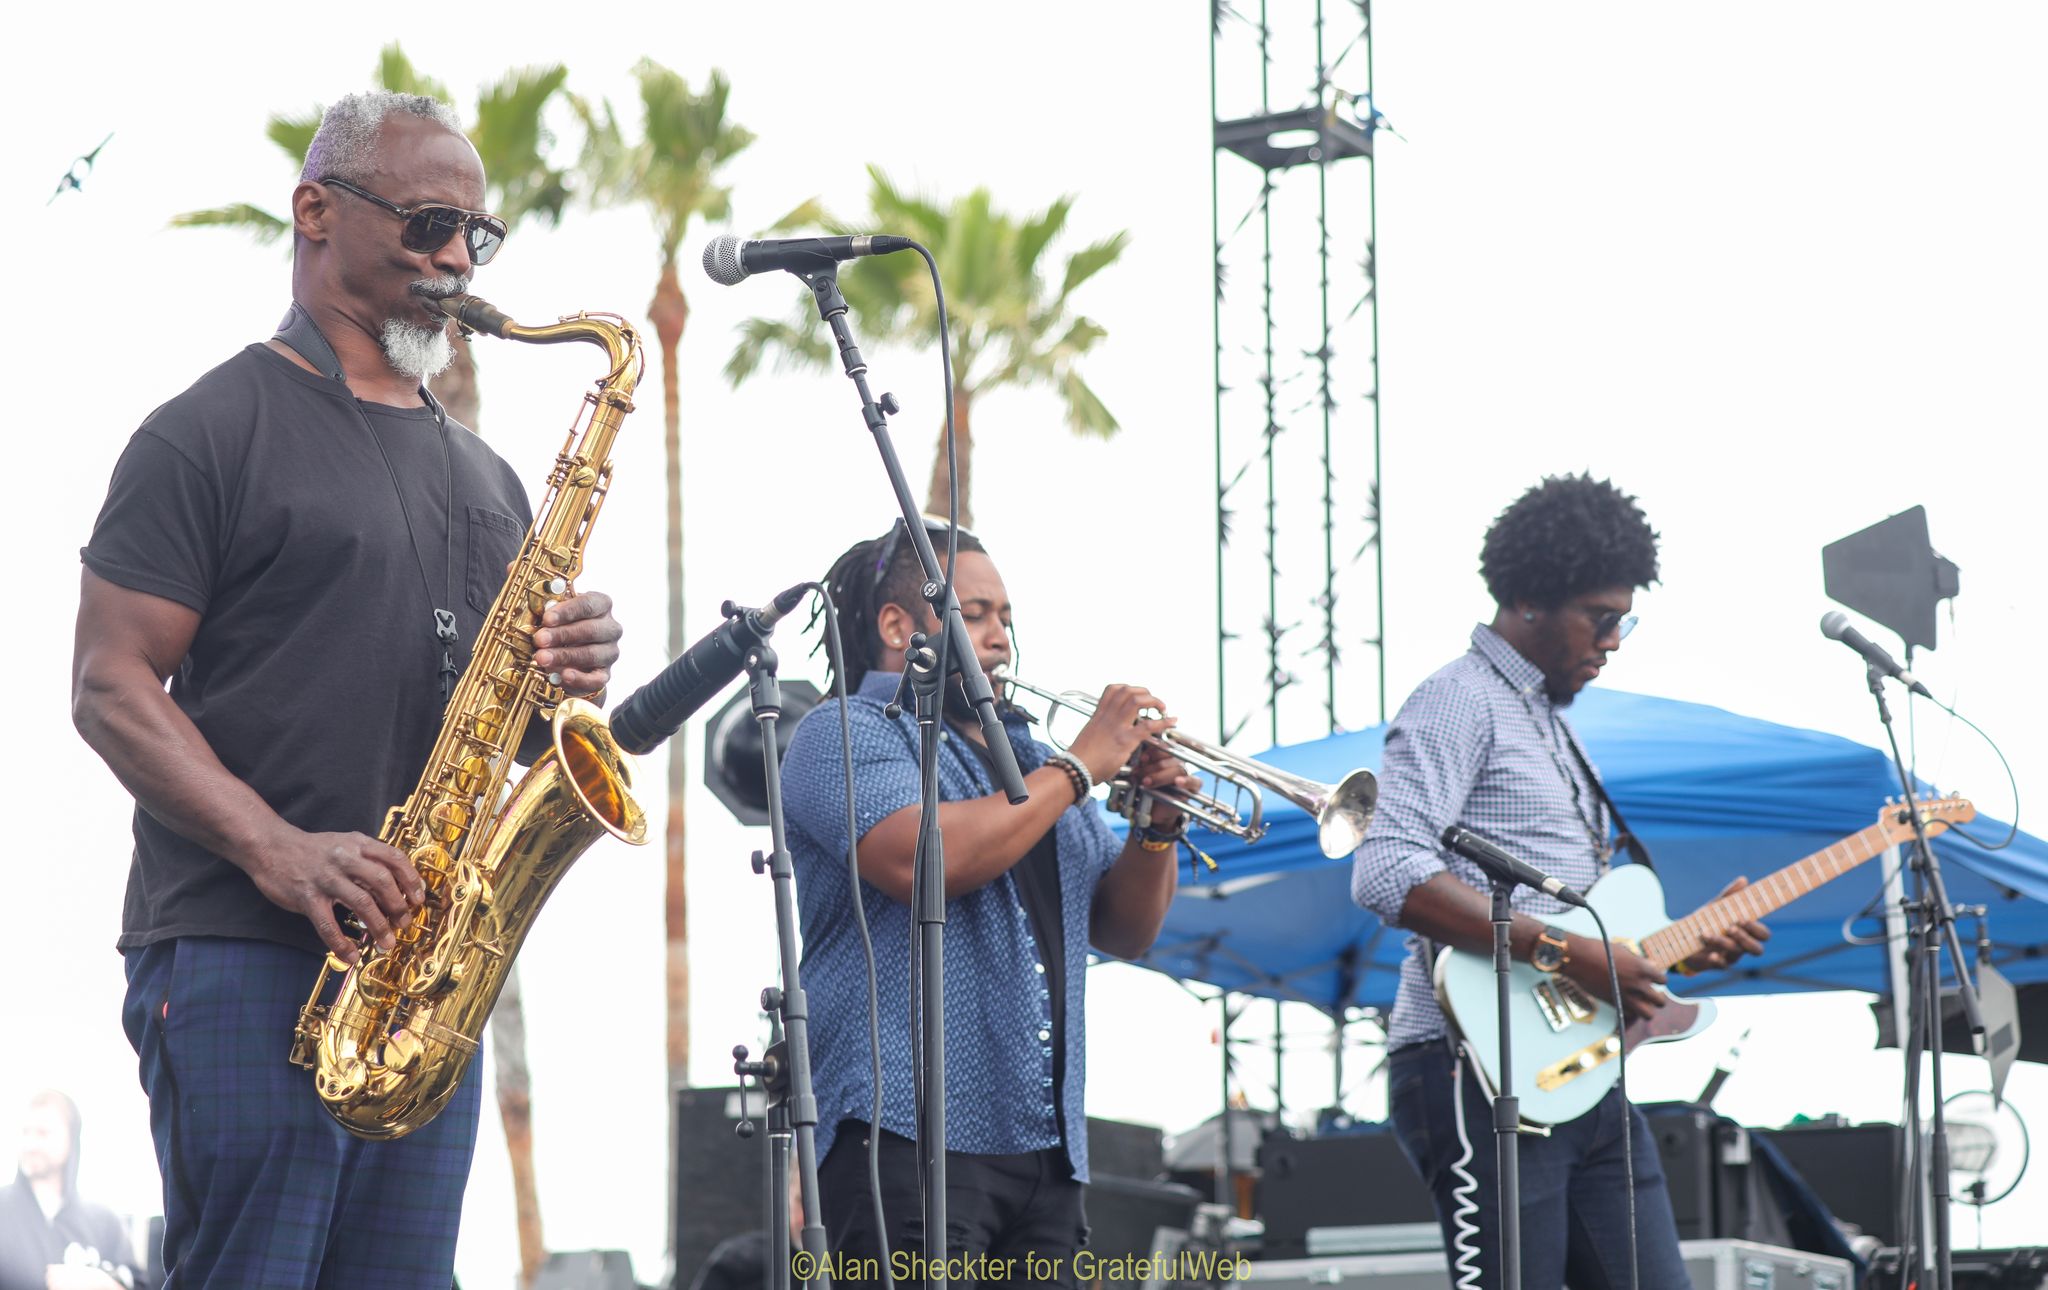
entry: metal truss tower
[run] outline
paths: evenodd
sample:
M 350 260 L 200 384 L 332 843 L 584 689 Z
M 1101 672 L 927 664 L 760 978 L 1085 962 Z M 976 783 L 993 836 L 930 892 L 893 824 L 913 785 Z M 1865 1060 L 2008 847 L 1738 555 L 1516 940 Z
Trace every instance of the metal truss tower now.
M 1215 253 L 1215 436 L 1218 722 L 1227 743 L 1241 734 L 1266 743 L 1293 742 L 1386 719 L 1375 229 L 1375 134 L 1382 122 L 1372 102 L 1371 0 L 1212 0 L 1212 211 Z

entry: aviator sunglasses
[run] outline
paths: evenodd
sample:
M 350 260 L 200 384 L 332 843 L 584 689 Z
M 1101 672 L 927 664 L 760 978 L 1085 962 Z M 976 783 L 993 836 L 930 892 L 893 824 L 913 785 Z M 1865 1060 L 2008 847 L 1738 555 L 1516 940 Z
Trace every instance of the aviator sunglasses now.
M 481 267 L 493 258 L 507 236 L 507 224 L 497 216 L 440 203 L 424 203 L 411 207 L 403 207 L 341 179 L 328 177 L 318 182 L 344 189 L 393 213 L 403 221 L 400 238 L 401 245 L 408 250 L 423 254 L 440 250 L 461 230 L 472 263 Z

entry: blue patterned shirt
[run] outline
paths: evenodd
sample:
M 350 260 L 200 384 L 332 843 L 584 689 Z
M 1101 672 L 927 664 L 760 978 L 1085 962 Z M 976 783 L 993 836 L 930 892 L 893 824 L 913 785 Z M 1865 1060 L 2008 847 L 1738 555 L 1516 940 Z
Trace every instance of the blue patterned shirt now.
M 1084 1000 L 1090 914 L 1097 884 L 1123 848 L 1092 802 L 1065 810 L 1055 826 L 1064 939 L 1064 1087 L 1055 1089 L 1051 999 L 1033 931 L 1010 873 L 947 903 L 944 949 L 948 1149 L 976 1154 L 1013 1154 L 1060 1146 L 1064 1122 L 1066 1152 L 1076 1179 L 1086 1182 Z M 838 704 L 827 700 L 799 723 L 783 765 L 786 813 L 803 933 L 802 981 L 811 1001 L 810 1040 L 819 1115 L 815 1147 L 822 1161 L 843 1118 L 868 1121 L 873 1113 L 865 960 L 851 904 Z M 907 979 L 915 930 L 909 907 L 862 880 L 858 885 L 873 941 L 878 975 L 884 1100 L 882 1128 L 914 1137 L 912 1016 Z M 909 710 L 893 721 L 883 713 L 899 674 L 870 672 L 848 704 L 853 746 L 856 826 L 861 837 L 884 818 L 919 802 L 918 729 Z M 940 798 L 953 802 L 986 796 L 996 791 L 977 752 L 950 730 L 942 738 L 939 764 Z M 1027 773 L 1043 764 L 1049 750 L 1035 741 L 1022 717 L 1005 720 L 1021 769 Z
M 1478 625 L 1468 652 L 1424 681 L 1406 701 L 1386 734 L 1377 810 L 1368 837 L 1355 854 L 1352 891 L 1355 902 L 1395 926 L 1410 890 L 1445 871 L 1484 892 L 1487 877 L 1474 863 L 1442 849 L 1439 839 L 1446 826 L 1457 824 L 1481 834 L 1581 892 L 1608 870 L 1609 820 L 1577 752 L 1577 736 L 1546 692 L 1541 671 L 1486 625 Z M 1447 1025 L 1434 995 L 1425 941 L 1411 935 L 1388 1031 L 1389 1048 L 1435 1039 Z M 1514 909 L 1540 916 L 1561 911 L 1560 901 L 1521 885 L 1511 897 Z

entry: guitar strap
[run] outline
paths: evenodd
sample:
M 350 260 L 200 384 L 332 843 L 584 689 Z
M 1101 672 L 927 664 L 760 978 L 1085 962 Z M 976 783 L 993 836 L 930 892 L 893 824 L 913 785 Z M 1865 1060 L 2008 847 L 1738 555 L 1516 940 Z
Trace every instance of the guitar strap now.
M 1646 846 L 1631 830 L 1580 746 L 1575 733 L 1564 725 L 1567 743 L 1614 823 L 1617 834 L 1616 843 L 1618 847 L 1627 851 L 1634 862 L 1655 873 L 1655 867 Z

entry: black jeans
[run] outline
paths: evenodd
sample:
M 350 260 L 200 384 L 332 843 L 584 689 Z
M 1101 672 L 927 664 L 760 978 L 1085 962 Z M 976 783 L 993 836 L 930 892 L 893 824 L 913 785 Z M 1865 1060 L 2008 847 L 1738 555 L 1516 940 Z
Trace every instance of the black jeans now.
M 1519 1142 L 1522 1278 L 1526 1290 L 1625 1290 L 1628 1285 L 1628 1205 L 1631 1186 L 1622 1143 L 1622 1116 L 1631 1116 L 1634 1165 L 1633 1184 L 1641 1290 L 1689 1290 L 1672 1208 L 1664 1183 L 1658 1148 L 1644 1116 L 1614 1089 L 1586 1115 L 1552 1128 L 1548 1137 L 1523 1134 Z M 1489 1103 L 1470 1064 L 1455 1059 L 1445 1043 L 1435 1042 L 1396 1050 L 1389 1059 L 1390 1111 L 1398 1141 L 1429 1187 L 1443 1229 L 1453 1285 L 1464 1288 L 1500 1286 L 1497 1157 Z
M 947 1251 L 950 1279 L 960 1284 L 1079 1287 L 1074 1256 L 1087 1242 L 1082 1185 L 1073 1179 L 1061 1148 L 1011 1155 L 947 1153 Z M 841 1121 L 831 1150 L 818 1171 L 835 1287 L 880 1286 L 880 1253 L 868 1175 L 868 1127 L 859 1121 Z M 885 1130 L 880 1135 L 879 1170 L 892 1272 L 899 1287 L 922 1285 L 926 1252 L 915 1142 Z

